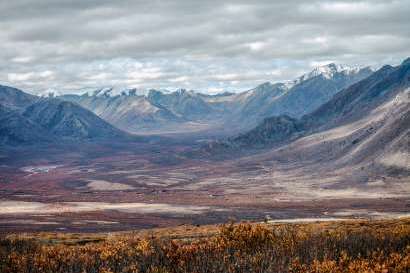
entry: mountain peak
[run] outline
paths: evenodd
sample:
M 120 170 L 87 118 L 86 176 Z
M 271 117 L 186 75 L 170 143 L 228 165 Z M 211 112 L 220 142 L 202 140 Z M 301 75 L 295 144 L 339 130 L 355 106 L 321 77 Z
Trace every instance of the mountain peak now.
M 134 96 L 144 94 L 144 91 L 140 90 L 136 88 L 127 88 L 107 87 L 103 87 L 99 88 L 93 88 L 85 91 L 82 95 L 83 96 L 105 97 L 128 96 Z
M 107 139 L 113 137 L 126 137 L 126 134 L 122 132 L 97 116 L 92 112 L 75 103 L 61 100 L 57 98 L 43 98 L 32 104 L 25 109 L 23 116 L 36 124 L 40 125 L 43 129 L 59 137 L 66 137 L 76 139 L 105 138 Z
M 335 74 L 340 73 L 347 75 L 356 74 L 360 72 L 361 70 L 366 69 L 370 69 L 370 67 L 352 66 L 348 65 L 344 65 L 332 63 L 315 67 L 312 71 L 303 75 L 297 79 L 295 80 L 295 84 L 308 80 L 314 77 L 321 76 L 328 79 L 332 78 Z
M 49 88 L 43 91 L 38 94 L 39 97 L 56 97 L 61 95 L 59 91 L 57 89 L 51 88 Z
M 330 64 L 319 66 L 315 68 L 310 72 L 311 76 L 322 75 L 326 77 L 331 77 L 336 73 L 343 73 L 347 74 L 356 73 L 361 69 L 359 66 L 352 66 L 330 63 Z

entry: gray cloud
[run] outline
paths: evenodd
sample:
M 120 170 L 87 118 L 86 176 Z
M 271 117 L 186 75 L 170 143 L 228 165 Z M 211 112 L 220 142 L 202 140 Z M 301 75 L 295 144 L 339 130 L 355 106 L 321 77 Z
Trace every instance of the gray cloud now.
M 176 88 L 180 87 L 212 92 L 225 90 L 236 91 L 247 89 L 265 81 L 275 81 L 294 78 L 319 63 L 330 62 L 378 66 L 385 63 L 397 63 L 410 55 L 410 0 L 336 1 L 223 1 L 163 1 L 49 0 L 0 1 L 1 18 L 0 24 L 0 83 L 17 86 L 35 93 L 48 88 L 63 89 L 110 85 L 143 88 Z

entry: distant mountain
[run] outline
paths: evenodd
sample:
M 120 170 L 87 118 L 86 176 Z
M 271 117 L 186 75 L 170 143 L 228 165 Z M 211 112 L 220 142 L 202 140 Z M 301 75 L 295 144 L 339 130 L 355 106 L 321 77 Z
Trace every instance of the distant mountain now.
M 163 107 L 169 110 L 174 114 L 182 118 L 189 120 L 203 119 L 207 116 L 213 113 L 216 109 L 213 109 L 213 107 L 203 99 L 201 95 L 192 91 L 186 91 L 185 89 L 181 89 L 171 93 L 165 94 L 160 91 L 150 90 L 147 97 L 148 99 L 153 105 Z
M 222 111 L 218 105 L 211 102 L 212 98 L 220 98 L 232 95 L 228 93 L 219 95 L 206 95 L 182 89 L 174 92 L 169 92 L 165 93 L 158 90 L 150 90 L 146 96 L 141 96 L 131 92 L 118 95 L 114 95 L 109 92 L 95 92 L 90 96 L 88 93 L 83 95 L 69 95 L 59 96 L 60 99 L 77 103 L 83 107 L 92 111 L 118 128 L 135 133 L 177 131 L 181 131 L 190 126 L 194 127 L 195 123 L 210 121 L 220 116 Z
M 289 82 L 273 84 L 265 83 L 249 91 L 237 95 L 234 100 L 237 101 L 238 107 L 234 112 L 233 117 L 229 119 L 230 124 L 233 121 L 244 124 L 248 126 L 254 126 L 265 118 L 276 115 L 287 115 L 291 117 L 298 118 L 312 111 L 324 103 L 331 99 L 334 94 L 346 87 L 367 77 L 373 72 L 369 67 L 363 68 L 340 66 L 333 64 L 319 67 L 293 81 Z
M 305 116 L 301 119 L 311 128 L 315 128 L 322 125 L 326 125 L 327 127 L 339 125 L 344 121 L 347 122 L 361 117 L 377 105 L 385 101 L 390 97 L 401 91 L 401 85 L 408 85 L 408 80 L 405 75 L 408 73 L 409 65 L 404 64 L 394 67 L 386 65 L 367 78 L 353 85 L 334 96 L 331 100 L 324 104 L 308 115 Z
M 406 61 L 397 67 L 385 66 L 368 77 L 357 83 L 339 92 L 330 100 L 311 113 L 306 115 L 299 119 L 294 119 L 284 116 L 267 118 L 262 123 L 252 130 L 237 137 L 230 139 L 221 146 L 240 147 L 244 148 L 262 144 L 268 144 L 272 145 L 290 142 L 301 137 L 307 141 L 311 135 L 319 134 L 323 137 L 323 141 L 318 138 L 317 142 L 323 144 L 326 138 L 320 133 L 331 131 L 340 133 L 333 137 L 344 143 L 343 151 L 359 143 L 365 143 L 369 145 L 374 140 L 373 152 L 377 151 L 401 138 L 408 139 L 400 141 L 409 141 L 409 131 L 410 127 L 409 112 L 410 106 L 409 102 L 410 88 L 410 62 Z M 302 147 L 314 147 L 317 151 L 321 149 L 314 145 L 307 145 Z M 327 147 L 335 153 L 336 146 Z M 304 154 L 310 154 L 305 150 Z M 285 146 L 287 150 L 292 150 Z M 312 154 L 315 152 L 310 150 Z
M 112 96 L 101 96 L 97 94 L 90 96 L 88 94 L 80 96 L 78 95 L 65 95 L 58 98 L 68 101 L 74 102 L 91 111 L 100 117 L 109 122 L 113 125 L 121 129 L 132 132 L 143 132 L 147 130 L 155 130 L 159 128 L 165 128 L 178 123 L 182 121 L 182 119 L 163 106 L 152 104 L 147 97 L 135 95 L 132 91 L 131 93 Z
M 270 115 L 284 114 L 288 114 L 294 117 L 300 117 L 305 114 L 309 113 L 324 103 L 332 98 L 334 94 L 347 87 L 371 75 L 373 72 L 369 67 L 363 68 L 340 66 L 333 64 L 331 64 L 314 69 L 308 76 L 302 76 L 304 80 L 298 79 L 298 83 L 293 86 L 286 95 L 278 99 L 266 113 Z
M 282 96 L 289 91 L 287 86 L 283 83 L 278 83 L 274 84 L 267 82 L 260 85 L 255 88 L 245 92 L 237 94 L 233 99 L 231 103 L 233 104 L 232 115 L 229 116 L 227 120 L 230 123 L 241 123 L 241 127 L 253 126 L 265 116 L 265 109 L 268 105 L 272 105 L 278 99 Z
M 117 139 L 127 139 L 129 136 L 100 118 L 90 111 L 83 108 L 77 104 L 50 97 L 48 98 L 42 98 L 30 95 L 18 89 L 4 86 L 0 86 L 0 145 L 37 144 L 47 142 L 61 142 L 67 140 L 80 140 L 95 139 L 106 140 L 114 138 Z
M 205 130 L 219 132 L 223 131 L 230 132 L 243 132 L 255 126 L 265 118 L 275 115 L 287 115 L 294 118 L 298 118 L 307 113 L 311 112 L 323 103 L 327 101 L 337 92 L 345 87 L 366 77 L 372 73 L 371 68 L 359 68 L 330 64 L 318 68 L 292 81 L 274 84 L 267 82 L 247 91 L 238 94 L 228 93 L 213 95 L 207 95 L 182 89 L 172 92 L 167 91 L 151 90 L 145 96 L 137 95 L 135 89 L 131 89 L 120 92 L 111 88 L 105 88 L 87 92 L 83 95 L 65 95 L 58 98 L 77 103 L 88 109 L 118 128 L 136 133 L 164 132 L 168 131 L 183 132 L 188 129 L 197 130 L 199 124 Z
M 316 77 L 321 76 L 325 78 L 330 79 L 336 78 L 341 75 L 347 76 L 351 75 L 354 77 L 356 77 L 362 73 L 368 73 L 369 70 L 372 70 L 368 67 L 352 66 L 336 64 L 331 62 L 330 64 L 319 66 L 315 68 L 310 72 L 303 75 L 296 79 L 292 82 L 289 82 L 290 85 L 294 85 L 299 83 Z
M 73 89 L 67 89 L 61 88 L 63 89 L 50 88 L 42 90 L 38 93 L 38 96 L 43 97 L 53 97 L 62 96 L 65 94 L 80 95 L 93 96 L 108 97 L 112 97 L 120 95 L 144 95 L 148 93 L 148 91 L 134 88 L 106 87 L 83 87 L 85 88 Z
M 90 111 L 83 108 L 76 104 L 69 102 L 53 98 L 47 98 L 45 99 L 41 99 L 26 108 L 23 114 L 23 116 L 37 124 L 55 136 L 69 138 L 80 139 L 103 138 L 125 137 L 125 134 L 97 116 Z

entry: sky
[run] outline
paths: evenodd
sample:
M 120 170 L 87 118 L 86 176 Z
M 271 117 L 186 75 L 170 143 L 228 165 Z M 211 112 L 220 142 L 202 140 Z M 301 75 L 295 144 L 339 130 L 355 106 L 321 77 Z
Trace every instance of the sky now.
M 170 89 L 185 88 L 207 93 L 216 93 L 226 91 L 236 92 L 246 90 L 266 81 L 274 82 L 293 79 L 316 66 L 332 62 L 351 65 L 370 65 L 376 68 L 384 64 L 397 64 L 410 55 L 410 0 L 334 1 L 263 0 L 259 1 L 181 0 L 175 1 L 141 0 L 120 0 L 116 1 L 98 0 L 0 0 L 0 84 L 11 85 L 32 93 L 38 94 L 50 89 L 72 93 L 85 88 L 112 86 L 117 88 L 160 89 Z

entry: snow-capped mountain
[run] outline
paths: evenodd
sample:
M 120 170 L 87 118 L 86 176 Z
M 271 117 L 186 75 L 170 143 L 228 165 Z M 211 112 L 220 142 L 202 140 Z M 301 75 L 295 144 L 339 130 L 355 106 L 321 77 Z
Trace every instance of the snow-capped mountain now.
M 92 89 L 82 94 L 84 96 L 88 96 L 107 97 L 111 97 L 120 96 L 124 95 L 124 96 L 128 95 L 131 96 L 136 95 L 141 92 L 135 88 L 122 88 L 106 87 L 102 87 L 104 88 Z
M 59 97 L 60 99 L 76 103 L 89 110 L 119 128 L 125 130 L 132 132 L 143 132 L 160 128 L 172 125 L 181 121 L 181 118 L 176 115 L 166 108 L 152 103 L 146 96 L 136 94 L 130 89 L 128 93 L 124 93 L 120 95 L 114 95 L 109 91 L 112 89 L 103 89 L 93 93 L 91 96 L 87 94 L 79 95 L 66 95 Z
M 314 77 L 321 76 L 328 79 L 334 78 L 335 74 L 352 75 L 358 74 L 361 70 L 366 69 L 372 70 L 371 69 L 370 67 L 344 65 L 332 63 L 329 64 L 316 67 L 311 71 L 299 77 L 293 81 L 294 83 L 295 84 L 308 80 Z
M 308 73 L 303 75 L 292 81 L 292 83 L 287 82 L 274 84 L 267 82 L 253 89 L 235 96 L 235 100 L 240 102 L 229 122 L 233 121 L 241 126 L 249 128 L 254 126 L 265 118 L 272 116 L 285 114 L 293 118 L 297 118 L 309 113 L 333 97 L 332 96 L 342 89 L 369 76 L 373 71 L 368 67 L 361 68 L 331 64 L 318 67 Z
M 50 98 L 55 97 L 62 95 L 61 91 L 55 88 L 47 88 L 49 89 L 43 90 L 37 93 L 38 96 L 41 97 L 45 98 L 50 97 Z
M 117 88 L 107 87 L 87 90 L 77 95 L 64 95 L 59 98 L 78 103 L 119 128 L 136 133 L 153 131 L 157 132 L 163 129 L 176 131 L 196 123 L 205 124 L 217 125 L 221 128 L 240 131 L 253 127 L 265 118 L 270 116 L 284 114 L 296 118 L 308 113 L 327 101 L 336 93 L 342 89 L 366 77 L 372 73 L 371 69 L 367 67 L 363 68 L 332 64 L 318 67 L 292 81 L 277 83 L 266 82 L 250 90 L 236 94 L 212 95 L 205 95 L 191 90 L 179 89 L 173 92 L 166 90 L 138 90 L 134 88 Z
M 113 87 L 109 86 L 109 87 L 94 88 L 90 88 L 83 91 L 85 92 L 83 92 L 78 93 L 84 96 L 110 97 L 123 96 L 147 96 L 150 90 L 148 89 L 133 88 L 125 87 Z M 158 91 L 160 91 L 163 93 L 168 94 L 166 93 L 171 93 L 171 91 L 164 89 L 162 89 Z M 65 92 L 66 94 L 70 94 L 70 92 Z
M 373 168 L 375 162 L 396 153 L 409 154 L 409 137 L 410 115 L 409 105 L 410 73 L 410 62 L 404 62 L 397 67 L 385 66 L 363 80 L 344 89 L 325 103 L 312 112 L 298 119 L 292 118 L 285 115 L 275 116 L 267 118 L 252 130 L 233 138 L 217 147 L 228 147 L 245 149 L 249 147 L 265 145 L 280 145 L 284 143 L 294 142 L 294 144 L 281 150 L 288 156 L 294 152 L 297 156 L 314 157 L 321 157 L 331 161 L 338 160 L 340 164 L 351 164 L 354 160 L 358 163 L 367 161 Z M 300 141 L 292 142 L 300 137 Z
M 105 86 L 103 87 L 89 87 L 77 89 L 68 89 L 50 88 L 36 92 L 38 96 L 43 97 L 53 97 L 62 96 L 65 94 L 85 96 L 99 96 L 108 97 L 123 96 L 146 95 L 150 90 L 125 87 L 119 87 Z M 161 91 L 165 93 L 170 91 L 165 90 Z
M 264 119 L 281 115 L 284 117 L 267 119 L 258 129 L 275 128 L 270 122 L 278 122 L 278 128 L 285 128 L 287 133 L 279 136 L 284 136 L 295 128 L 296 132 L 303 131 L 307 125 L 314 127 L 313 123 L 322 122 L 336 113 L 339 106 L 327 107 L 326 113 L 312 115 L 336 99 L 334 95 L 347 92 L 358 82 L 372 78 L 373 72 L 370 68 L 347 67 L 331 64 L 316 68 L 312 71 L 296 79 L 291 87 L 285 83 L 264 83 L 250 90 L 237 94 L 228 93 L 213 95 L 207 95 L 182 89 L 172 92 L 149 90 L 146 95 L 138 95 L 136 89 L 124 89 L 118 94 L 119 89 L 109 88 L 93 89 L 81 94 L 41 97 L 31 95 L 10 87 L 0 87 L 0 101 L 3 108 L 3 118 L 16 126 L 2 128 L 5 136 L 3 140 L 7 142 L 14 133 L 34 131 L 40 136 L 43 129 L 45 135 L 81 138 L 122 135 L 116 128 L 135 133 L 192 132 L 189 130 L 206 130 L 219 135 L 221 131 L 229 135 L 246 131 L 261 123 Z M 381 79 L 381 69 L 375 77 Z M 304 126 L 298 126 L 301 119 Z M 398 79 L 391 79 L 392 83 Z M 22 126 L 20 131 L 18 123 Z

